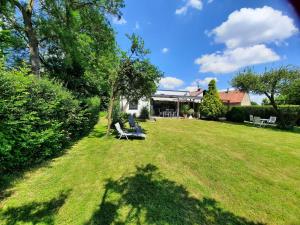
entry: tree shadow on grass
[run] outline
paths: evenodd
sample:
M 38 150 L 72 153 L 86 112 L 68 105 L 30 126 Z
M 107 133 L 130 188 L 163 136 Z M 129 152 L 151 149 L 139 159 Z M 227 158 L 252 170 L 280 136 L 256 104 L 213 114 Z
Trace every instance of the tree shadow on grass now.
M 54 217 L 57 213 L 59 209 L 63 206 L 70 192 L 70 190 L 59 193 L 59 196 L 48 201 L 42 202 L 33 202 L 17 207 L 10 207 L 6 209 L 0 210 L 0 219 L 6 222 L 5 225 L 13 225 L 21 223 L 38 224 L 43 223 L 41 224 L 46 224 L 50 225 L 54 224 Z
M 129 176 L 116 180 L 108 180 L 105 186 L 105 192 L 102 198 L 99 208 L 85 225 L 132 224 L 168 224 L 177 225 L 208 224 L 235 225 L 239 224 L 248 225 L 262 224 L 250 221 L 245 218 L 238 216 L 219 207 L 217 202 L 213 199 L 205 198 L 199 200 L 191 196 L 187 190 L 182 186 L 162 177 L 156 166 L 149 164 L 142 167 L 138 167 L 135 173 Z

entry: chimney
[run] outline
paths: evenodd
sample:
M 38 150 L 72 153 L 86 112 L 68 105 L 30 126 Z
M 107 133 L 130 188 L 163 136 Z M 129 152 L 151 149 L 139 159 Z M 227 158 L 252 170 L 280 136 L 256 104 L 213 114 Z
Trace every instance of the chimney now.
M 229 93 L 229 89 L 228 87 L 226 93 Z

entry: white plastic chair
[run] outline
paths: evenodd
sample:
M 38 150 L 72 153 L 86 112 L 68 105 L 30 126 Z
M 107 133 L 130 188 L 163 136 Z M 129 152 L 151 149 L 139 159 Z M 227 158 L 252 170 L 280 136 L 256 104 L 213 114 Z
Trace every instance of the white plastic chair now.
M 260 117 L 258 117 L 254 116 L 253 121 L 254 126 L 259 126 L 260 128 L 263 124 L 263 123 Z
M 123 138 L 121 137 L 126 137 L 127 140 L 129 140 L 128 137 L 135 137 L 142 138 L 146 138 L 146 135 L 140 131 L 135 133 L 124 132 L 121 127 L 119 123 L 116 123 L 115 126 L 119 134 L 119 139 Z

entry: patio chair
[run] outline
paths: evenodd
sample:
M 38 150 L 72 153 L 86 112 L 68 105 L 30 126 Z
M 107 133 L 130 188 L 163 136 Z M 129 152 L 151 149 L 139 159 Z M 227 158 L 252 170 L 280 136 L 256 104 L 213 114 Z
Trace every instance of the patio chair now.
M 255 126 L 262 127 L 264 124 L 260 117 L 258 117 L 254 116 L 253 119 L 253 125 Z
M 252 115 L 249 116 L 249 121 L 244 121 L 244 123 L 248 123 L 252 124 L 254 121 L 254 116 Z
M 276 126 L 277 117 L 271 116 L 267 122 L 267 125 L 270 126 Z
M 119 123 L 117 123 L 116 122 L 115 127 L 117 130 L 119 135 L 119 139 L 122 139 L 120 138 L 125 137 L 128 141 L 129 139 L 129 137 L 142 138 L 146 138 L 146 135 L 140 131 L 138 132 L 132 133 L 134 132 L 124 132 L 121 127 Z

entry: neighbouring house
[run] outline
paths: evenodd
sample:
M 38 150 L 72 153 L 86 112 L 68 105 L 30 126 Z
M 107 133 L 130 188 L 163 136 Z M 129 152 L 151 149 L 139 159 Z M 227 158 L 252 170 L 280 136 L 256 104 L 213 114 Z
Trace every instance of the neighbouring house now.
M 137 101 L 133 102 L 128 102 L 125 98 L 121 98 L 121 108 L 124 112 L 138 116 L 140 115 L 142 108 L 147 107 L 149 111 L 152 115 L 156 116 L 179 117 L 180 113 L 180 109 L 182 104 L 189 104 L 191 108 L 195 108 L 196 104 L 198 104 L 202 101 L 203 95 L 203 89 L 199 89 L 191 92 L 189 91 L 165 90 L 159 90 L 149 99 L 141 99 Z
M 153 116 L 170 117 L 180 117 L 180 109 L 183 104 L 187 104 L 195 110 L 197 104 L 201 103 L 205 91 L 199 88 L 195 91 L 190 91 L 168 90 L 159 90 L 149 99 L 144 98 L 137 101 L 128 101 L 122 97 L 120 102 L 122 111 L 131 114 L 135 114 L 136 116 L 140 116 L 141 110 L 146 106 Z M 247 93 L 236 90 L 228 90 L 219 92 L 220 97 L 224 105 L 229 106 L 246 106 L 251 105 L 249 94 Z
M 219 95 L 221 100 L 225 106 L 250 106 L 251 104 L 250 97 L 248 93 L 237 90 L 226 90 L 228 91 L 223 91 L 219 92 Z

